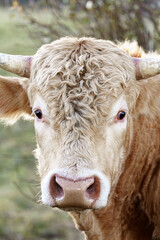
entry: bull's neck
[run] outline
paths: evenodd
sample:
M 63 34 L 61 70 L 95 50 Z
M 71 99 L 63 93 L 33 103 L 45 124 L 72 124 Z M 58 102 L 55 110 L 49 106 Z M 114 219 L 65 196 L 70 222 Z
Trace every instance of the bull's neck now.
M 157 120 L 149 119 L 144 116 L 139 116 L 134 120 L 137 124 L 133 124 L 134 133 L 133 134 L 130 148 L 130 152 L 125 162 L 125 166 L 116 186 L 111 195 L 106 208 L 99 210 L 91 210 L 86 212 L 76 213 L 72 213 L 80 229 L 85 232 L 86 239 L 91 240 L 126 240 L 128 239 L 133 240 L 137 239 L 146 240 L 151 239 L 153 228 L 154 227 L 149 225 L 149 220 L 142 206 L 147 196 L 147 190 L 150 183 L 151 176 L 158 163 L 159 153 L 160 131 L 160 125 Z M 133 225 L 135 229 L 131 229 Z M 148 230 L 146 227 L 147 224 Z

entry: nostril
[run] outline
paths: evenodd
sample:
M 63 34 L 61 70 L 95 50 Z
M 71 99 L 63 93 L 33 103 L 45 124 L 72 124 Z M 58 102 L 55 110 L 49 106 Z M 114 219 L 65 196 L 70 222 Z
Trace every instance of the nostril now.
M 96 177 L 95 176 L 94 181 L 86 190 L 86 194 L 87 198 L 95 200 L 98 199 L 98 198 L 100 194 L 100 182 L 98 178 Z
M 53 198 L 53 199 L 57 200 L 55 199 L 60 199 L 64 196 L 64 192 L 63 189 L 58 183 L 56 179 L 56 178 L 55 174 L 51 179 L 50 184 L 50 193 Z

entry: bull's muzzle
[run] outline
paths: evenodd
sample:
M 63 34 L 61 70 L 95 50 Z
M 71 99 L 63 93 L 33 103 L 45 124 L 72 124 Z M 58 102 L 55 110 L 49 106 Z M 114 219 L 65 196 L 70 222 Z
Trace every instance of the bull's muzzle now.
M 68 179 L 61 176 L 55 175 L 53 175 L 50 181 L 49 186 L 50 194 L 53 199 L 53 203 L 54 203 L 52 207 L 58 207 L 64 209 L 70 209 L 74 208 L 83 209 L 87 209 L 92 208 L 94 204 L 99 197 L 100 193 L 100 180 L 95 176 L 83 179 L 79 179 L 75 180 Z
M 90 209 L 99 209 L 104 208 L 107 204 L 108 199 L 111 187 L 111 183 L 109 177 L 105 175 L 101 172 L 97 170 L 92 169 L 81 169 L 81 171 L 73 174 L 73 171 L 66 171 L 66 169 L 57 169 L 49 171 L 43 178 L 41 182 L 42 200 L 44 204 L 52 207 L 56 207 L 60 208 L 64 210 L 70 210 L 77 209 L 81 210 Z

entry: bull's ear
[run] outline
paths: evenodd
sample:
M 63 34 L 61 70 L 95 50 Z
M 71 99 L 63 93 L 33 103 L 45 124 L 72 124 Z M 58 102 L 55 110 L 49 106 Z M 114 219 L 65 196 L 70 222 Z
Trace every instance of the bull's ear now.
M 29 79 L 23 79 L 16 77 L 4 77 L 0 76 L 0 119 L 5 120 L 5 122 L 9 123 L 13 123 L 21 116 L 26 114 L 31 115 L 31 109 L 26 90 L 27 86 L 25 83 Z
M 140 81 L 137 82 L 140 88 L 140 92 L 139 96 L 137 100 L 137 104 L 136 108 L 137 112 L 143 114 L 147 114 L 150 118 L 157 116 L 159 117 L 160 115 L 160 74 L 153 77 L 147 78 L 149 79 L 144 79 Z

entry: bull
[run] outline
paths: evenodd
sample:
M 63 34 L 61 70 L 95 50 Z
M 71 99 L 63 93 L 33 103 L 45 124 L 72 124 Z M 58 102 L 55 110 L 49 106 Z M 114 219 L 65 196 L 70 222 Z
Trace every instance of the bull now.
M 0 66 L 8 71 L 14 72 L 22 77 L 0 77 L 0 118 L 8 122 L 15 122 L 20 116 L 28 115 L 34 119 L 37 147 L 35 151 L 35 156 L 38 160 L 38 169 L 41 181 L 42 202 L 53 208 L 57 207 L 63 210 L 70 212 L 78 229 L 84 232 L 86 240 L 143 240 L 160 239 L 160 109 L 160 60 L 157 54 L 145 54 L 143 50 L 134 44 L 126 42 L 122 44 L 116 45 L 110 41 L 98 40 L 91 38 L 67 38 L 67 37 L 42 46 L 34 56 L 16 56 L 0 54 Z

